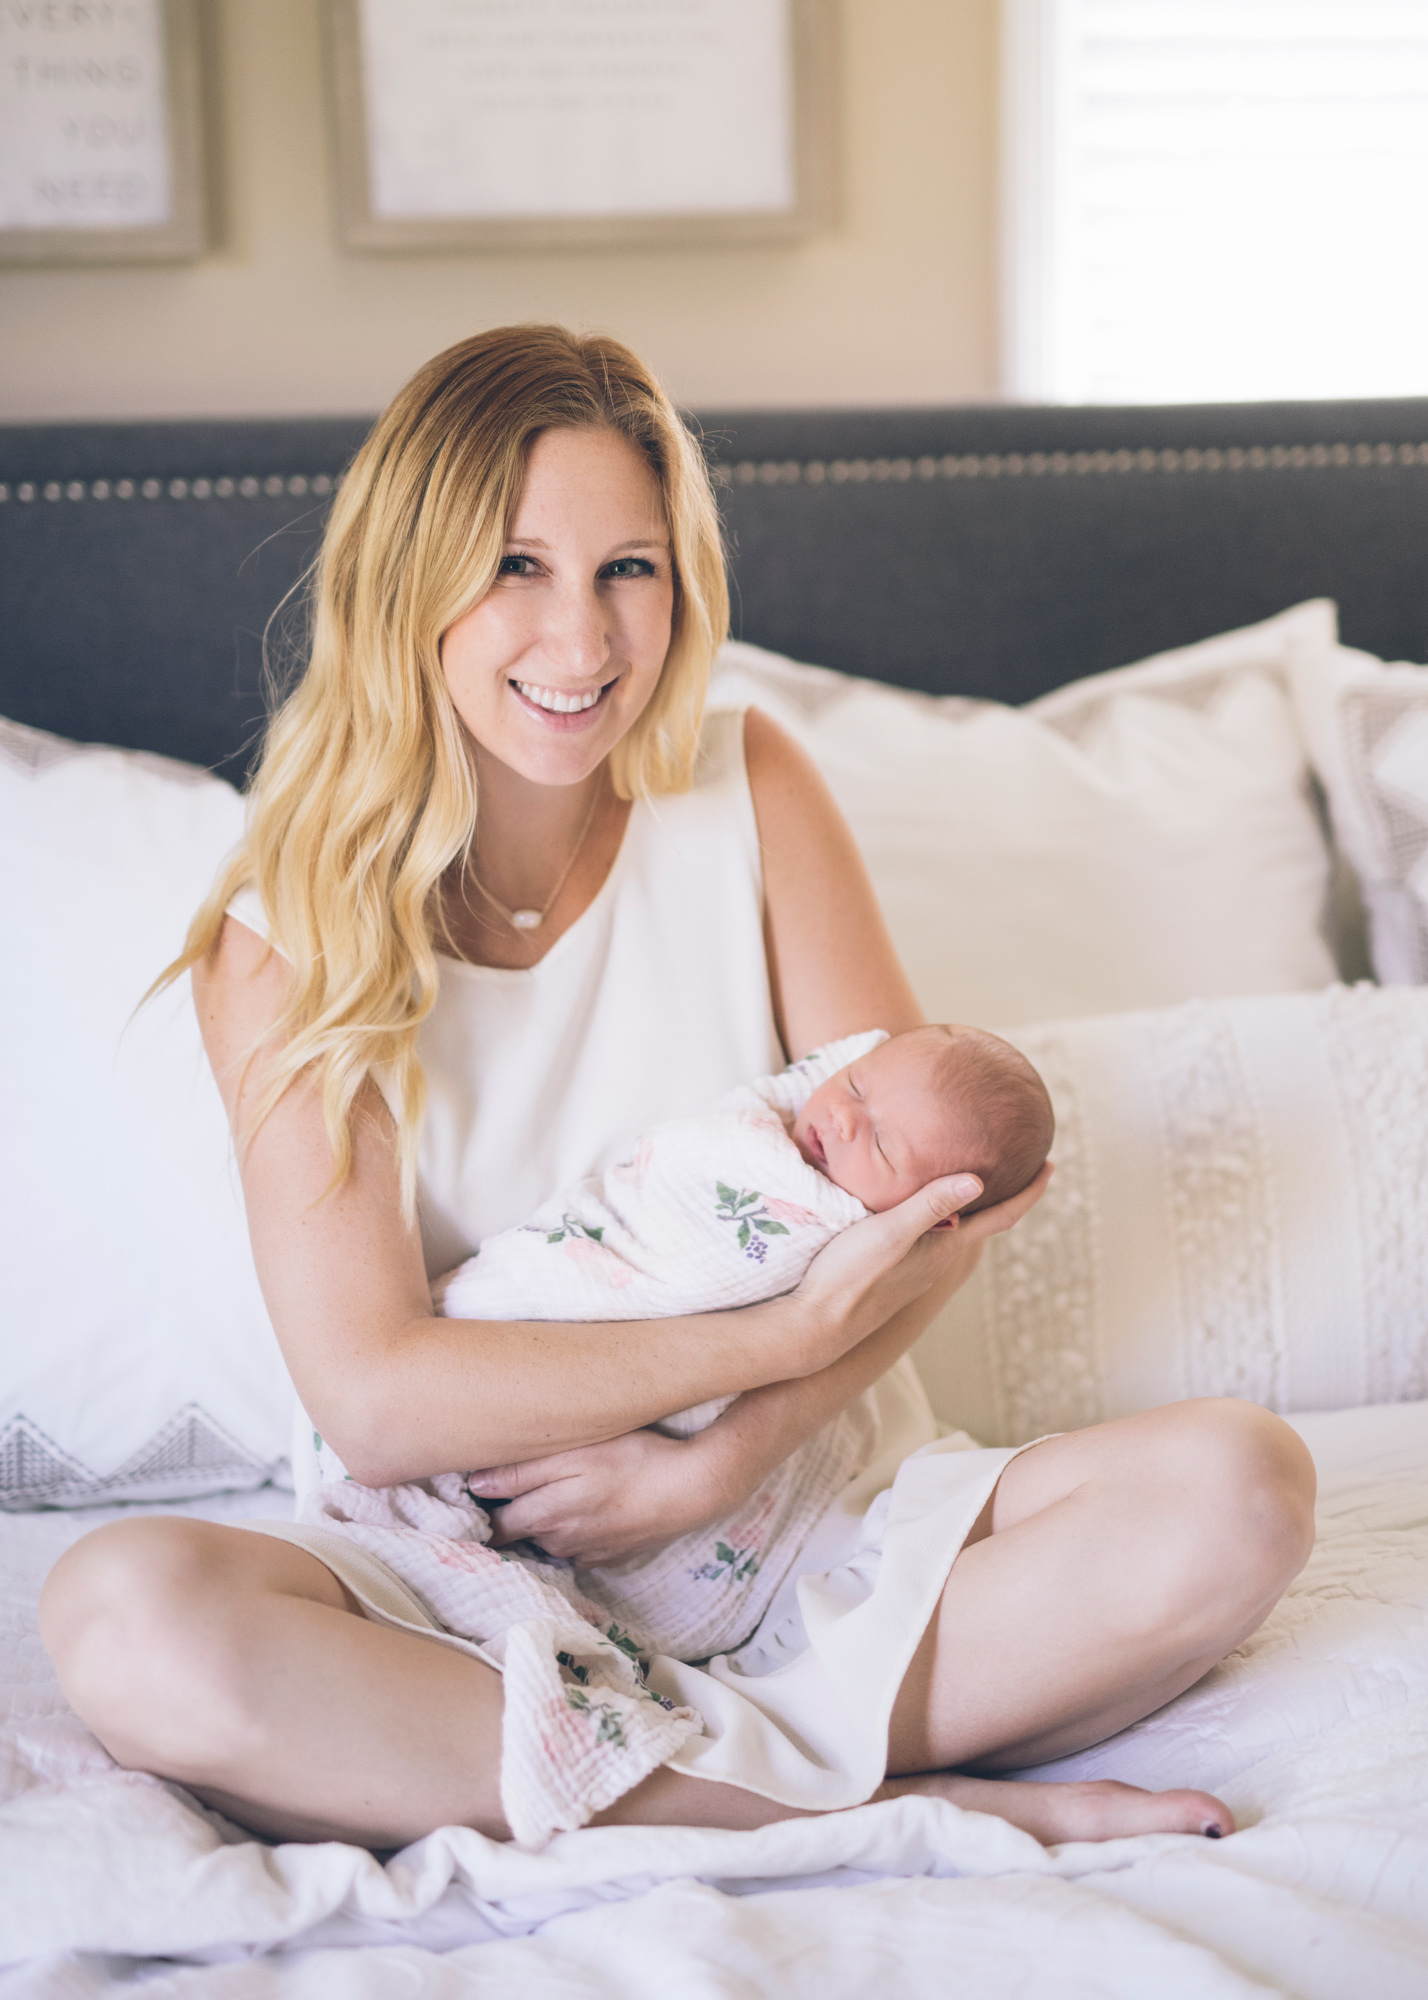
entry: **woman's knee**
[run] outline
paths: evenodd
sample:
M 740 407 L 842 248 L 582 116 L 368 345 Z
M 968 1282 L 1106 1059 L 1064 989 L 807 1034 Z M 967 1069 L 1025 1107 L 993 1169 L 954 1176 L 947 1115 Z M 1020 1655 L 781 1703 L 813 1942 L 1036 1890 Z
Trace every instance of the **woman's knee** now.
M 1181 1495 L 1193 1493 L 1193 1504 L 1181 1510 L 1182 1533 L 1178 1537 L 1193 1590 L 1200 1587 L 1196 1579 L 1215 1580 L 1224 1588 L 1215 1595 L 1241 1598 L 1247 1610 L 1274 1601 L 1304 1566 L 1313 1547 L 1316 1479 L 1312 1457 L 1294 1429 L 1260 1406 L 1233 1397 L 1192 1400 L 1156 1414 L 1167 1420 L 1159 1443 L 1163 1463 L 1181 1475 L 1174 1481 Z
M 1206 1465 L 1217 1522 L 1234 1529 L 1238 1539 L 1260 1552 L 1270 1566 L 1286 1568 L 1289 1578 L 1298 1573 L 1308 1558 L 1314 1540 L 1314 1507 L 1317 1483 L 1312 1457 L 1299 1435 L 1283 1419 L 1256 1404 L 1232 1397 L 1200 1400 L 1185 1407 L 1196 1432 L 1192 1447 Z
M 242 1731 L 241 1713 L 227 1698 L 238 1602 L 226 1602 L 209 1524 L 186 1520 L 146 1518 L 107 1525 L 85 1537 L 61 1558 L 46 1581 L 40 1602 L 40 1630 L 69 1702 L 120 1763 L 178 1773 L 235 1747 L 229 1740 Z

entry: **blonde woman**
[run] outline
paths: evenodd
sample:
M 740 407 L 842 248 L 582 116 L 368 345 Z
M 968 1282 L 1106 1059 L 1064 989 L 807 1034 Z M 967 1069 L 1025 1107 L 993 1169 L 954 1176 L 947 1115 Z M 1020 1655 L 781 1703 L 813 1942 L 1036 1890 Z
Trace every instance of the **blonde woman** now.
M 342 485 L 318 565 L 310 665 L 270 728 L 244 847 L 195 921 L 183 958 L 239 1150 L 254 1259 L 303 1407 L 358 1479 L 380 1486 L 484 1466 L 477 1491 L 504 1500 L 497 1538 L 596 1563 L 630 1557 L 721 1516 L 843 1410 L 862 1409 L 868 1441 L 862 1472 L 813 1530 L 750 1646 L 707 1670 L 656 1661 L 654 1683 L 701 1713 L 704 1729 L 593 1817 L 742 1828 L 915 1789 L 1006 1817 L 1048 1841 L 1168 1829 L 1220 1836 L 1234 1823 L 1208 1794 L 997 1779 L 1103 1739 L 1176 1696 L 1258 1626 L 1307 1556 L 1313 1469 L 1292 1431 L 1247 1403 L 1187 1403 L 1009 1452 L 941 1447 L 905 1352 L 996 1231 L 1012 1227 L 1043 1188 L 957 1224 L 978 1183 L 944 1180 L 830 1244 L 795 1293 L 761 1307 L 682 1321 L 567 1325 L 463 1323 L 433 1316 L 427 1280 L 608 1156 L 625 1136 L 846 1033 L 920 1020 L 846 827 L 807 759 L 762 715 L 703 717 L 706 676 L 728 614 L 716 514 L 700 454 L 647 368 L 616 341 L 520 326 L 466 340 L 422 368 L 381 418 Z M 447 1823 L 501 1837 L 502 1676 L 458 1646 L 368 1613 L 382 1590 L 295 1526 L 280 1534 L 152 1517 L 101 1527 L 67 1554 L 47 1586 L 42 1626 L 73 1704 L 121 1764 L 171 1777 L 265 1835 L 398 1846 Z M 689 1442 L 643 1428 L 668 1412 L 737 1391 L 727 1415 Z

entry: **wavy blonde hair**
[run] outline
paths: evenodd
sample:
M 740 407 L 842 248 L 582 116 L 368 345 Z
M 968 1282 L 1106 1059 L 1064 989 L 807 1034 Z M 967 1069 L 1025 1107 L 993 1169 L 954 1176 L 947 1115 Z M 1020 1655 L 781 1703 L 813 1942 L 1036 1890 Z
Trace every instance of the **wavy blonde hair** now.
M 609 758 L 613 786 L 624 800 L 680 791 L 691 782 L 711 660 L 727 629 L 728 605 L 718 517 L 701 451 L 646 364 L 617 340 L 538 325 L 500 328 L 460 342 L 428 362 L 394 398 L 343 478 L 309 582 L 310 642 L 306 672 L 272 715 L 252 792 L 246 836 L 192 922 L 182 953 L 162 974 L 155 990 L 205 958 L 216 945 L 229 903 L 242 888 L 255 887 L 293 976 L 287 1000 L 271 1031 L 277 1050 L 240 1143 L 245 1145 L 293 1081 L 309 1071 L 318 1085 L 338 1186 L 352 1167 L 352 1107 L 365 1080 L 378 1070 L 396 1118 L 403 1210 L 414 1217 L 417 1149 L 427 1090 L 415 1043 L 436 996 L 440 882 L 471 850 L 478 813 L 473 762 L 441 670 L 440 639 L 491 587 L 520 496 L 532 441 L 551 428 L 604 428 L 625 437 L 646 459 L 660 486 L 671 543 L 675 584 L 671 642 L 653 698 Z

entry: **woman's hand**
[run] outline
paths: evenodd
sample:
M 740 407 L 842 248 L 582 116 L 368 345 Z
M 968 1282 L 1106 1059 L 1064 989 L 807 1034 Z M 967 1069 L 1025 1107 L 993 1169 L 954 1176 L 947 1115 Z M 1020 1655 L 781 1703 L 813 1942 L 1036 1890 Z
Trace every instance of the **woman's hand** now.
M 789 1296 L 805 1325 L 808 1360 L 789 1374 L 808 1375 L 827 1367 L 936 1286 L 945 1298 L 972 1274 L 987 1238 L 1013 1226 L 1042 1195 L 1052 1172 L 1049 1163 L 1021 1194 L 964 1220 L 957 1211 L 979 1198 L 983 1186 L 973 1174 L 958 1174 L 932 1182 L 897 1207 L 858 1222 L 835 1238 L 813 1259 L 801 1284 Z
M 648 1552 L 721 1517 L 743 1496 L 729 1491 L 719 1473 L 718 1452 L 700 1444 L 708 1431 L 688 1440 L 674 1440 L 647 1428 L 608 1440 L 521 1464 L 490 1469 L 469 1477 L 470 1490 L 483 1501 L 506 1499 L 493 1513 L 492 1545 L 499 1548 L 523 1540 L 533 1540 L 550 1555 L 590 1566 Z

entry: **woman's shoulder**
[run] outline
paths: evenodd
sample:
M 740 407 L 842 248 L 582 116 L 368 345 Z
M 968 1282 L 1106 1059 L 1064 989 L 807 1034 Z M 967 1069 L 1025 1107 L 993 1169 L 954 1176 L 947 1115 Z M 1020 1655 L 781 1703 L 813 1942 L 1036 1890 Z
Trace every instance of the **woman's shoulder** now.
M 711 709 L 704 718 L 695 770 L 689 791 L 673 799 L 656 802 L 657 816 L 673 831 L 667 808 L 674 805 L 678 822 L 738 832 L 763 867 L 770 841 L 797 847 L 810 841 L 820 846 L 848 838 L 828 789 L 809 755 L 787 731 L 759 708 L 746 706 Z
M 745 773 L 745 719 L 748 712 L 745 707 L 721 708 L 707 710 L 702 721 L 692 784 L 693 789 L 700 790 L 742 780 Z
M 225 914 L 243 925 L 266 944 L 272 944 L 271 927 L 260 895 L 256 887 L 250 885 L 238 891 L 227 904 Z
M 784 782 L 801 787 L 810 775 L 819 784 L 812 761 L 793 737 L 760 708 L 746 704 L 708 710 L 703 720 L 694 779 L 696 789 L 730 785 L 759 789 Z
M 250 885 L 237 892 L 226 905 L 225 915 L 240 924 L 263 944 L 265 955 L 270 951 L 283 961 L 290 961 L 290 956 L 275 935 L 260 894 L 255 886 Z
M 784 727 L 755 705 L 739 712 L 739 753 L 764 840 L 772 833 L 787 831 L 793 838 L 818 839 L 844 826 L 826 783 L 809 753 Z

